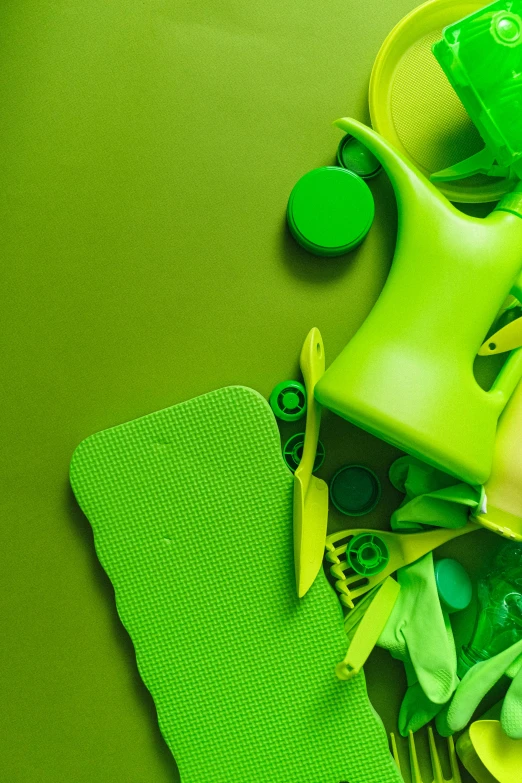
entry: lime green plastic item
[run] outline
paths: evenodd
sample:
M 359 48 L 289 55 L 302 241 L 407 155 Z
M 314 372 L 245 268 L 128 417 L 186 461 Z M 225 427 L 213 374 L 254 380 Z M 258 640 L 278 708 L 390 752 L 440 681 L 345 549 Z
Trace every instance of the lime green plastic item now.
M 410 731 L 416 731 L 432 719 L 450 699 L 458 684 L 456 650 L 450 623 L 439 602 L 436 588 L 432 552 L 415 562 L 398 570 L 398 579 L 401 591 L 389 620 L 379 638 L 378 645 L 389 651 L 392 656 L 404 663 L 407 675 L 408 687 L 400 709 L 398 724 L 400 733 L 406 737 Z
M 455 746 L 452 737 L 448 737 L 448 754 L 452 778 L 447 778 L 443 777 L 442 769 L 432 728 L 428 726 L 429 746 L 432 768 L 433 778 L 429 783 L 462 783 Z M 410 760 L 410 773 L 411 783 L 423 783 L 423 779 L 421 774 L 413 732 L 409 732 L 408 736 Z M 400 770 L 401 768 L 395 737 L 391 733 L 391 740 L 393 756 Z
M 347 649 L 340 604 L 322 572 L 303 601 L 297 600 L 292 552 L 292 512 L 293 478 L 281 460 L 278 427 L 267 401 L 253 390 L 231 386 L 91 436 L 78 446 L 71 463 L 71 483 L 77 499 L 93 527 L 97 554 L 114 587 L 118 612 L 134 644 L 139 671 L 155 702 L 161 731 L 178 764 L 183 783 L 248 783 L 265 780 L 274 783 L 402 783 L 389 753 L 384 729 L 367 698 L 363 672 L 348 683 L 339 683 L 332 669 Z M 344 742 L 339 747 L 340 725 Z
M 494 532 L 516 541 L 522 541 L 522 451 L 521 447 L 522 431 L 522 383 L 520 383 L 500 419 L 496 438 L 492 472 L 485 486 L 487 502 L 485 510 L 476 516 L 476 521 Z
M 289 422 L 296 421 L 302 418 L 306 411 L 306 393 L 304 385 L 297 381 L 290 380 L 279 383 L 273 390 L 270 396 L 269 402 L 274 413 L 279 419 Z
M 512 351 L 489 392 L 480 388 L 473 374 L 473 361 L 507 294 L 519 291 L 519 276 L 522 259 L 522 188 L 504 198 L 487 218 L 481 219 L 462 214 L 419 172 L 377 133 L 353 119 L 342 119 L 336 125 L 365 143 L 382 163 L 394 186 L 399 210 L 398 238 L 392 267 L 380 297 L 360 329 L 317 384 L 316 395 L 320 403 L 355 424 L 428 463 L 467 482 L 482 485 L 490 475 L 497 422 L 522 373 L 522 352 Z
M 283 447 L 283 458 L 288 468 L 294 473 L 301 462 L 305 439 L 305 432 L 299 432 L 289 438 L 285 443 Z M 322 441 L 318 439 L 313 468 L 314 473 L 323 465 L 326 453 L 324 445 Z
M 349 516 L 362 516 L 373 510 L 378 503 L 381 496 L 381 490 L 380 483 L 375 473 L 364 465 L 348 465 L 340 468 L 334 475 L 330 483 L 330 496 L 334 505 L 340 512 Z
M 350 644 L 344 660 L 336 666 L 337 677 L 341 680 L 346 681 L 356 676 L 361 670 L 375 646 L 389 618 L 400 592 L 400 586 L 392 577 L 388 577 L 377 590 L 371 601 L 367 606 L 351 638 Z
M 355 173 L 363 179 L 372 179 L 381 171 L 382 167 L 380 163 L 366 146 L 349 134 L 347 134 L 341 140 L 338 146 L 337 155 L 337 161 L 339 166 L 347 169 Z
M 472 596 L 472 585 L 470 577 L 463 567 L 458 561 L 449 558 L 445 558 L 435 562 L 435 578 L 439 599 L 444 610 L 449 614 L 462 611 L 468 607 L 471 602 Z
M 450 82 L 479 131 L 486 145 L 484 149 L 466 160 L 434 175 L 431 179 L 444 180 L 459 179 L 479 173 L 495 176 L 522 176 L 522 120 L 520 111 L 522 91 L 522 2 L 518 0 L 499 0 L 444 29 L 442 40 L 433 46 L 433 52 Z
M 369 591 L 398 569 L 412 563 L 441 545 L 455 538 L 481 529 L 477 525 L 470 523 L 460 529 L 440 529 L 427 532 L 402 534 L 385 531 L 365 529 L 344 530 L 329 535 L 326 540 L 326 558 L 333 564 L 329 570 L 336 579 L 336 588 L 340 595 L 340 599 L 344 606 L 353 609 L 355 600 Z M 346 556 L 352 540 L 358 535 L 371 535 L 374 541 L 380 539 L 389 554 L 389 562 L 379 573 L 363 577 L 358 573 L 353 573 L 353 568 Z
M 457 745 L 457 752 L 464 766 L 472 775 L 477 783 L 520 783 L 522 766 L 522 742 L 518 740 L 512 740 L 504 732 L 498 720 L 481 720 L 474 722 L 464 734 L 460 736 Z
M 361 533 L 351 539 L 346 551 L 346 558 L 347 562 L 354 571 L 360 575 L 369 576 L 377 575 L 383 571 L 389 563 L 390 555 L 387 545 L 381 536 L 373 533 Z
M 288 225 L 296 241 L 311 253 L 320 256 L 338 256 L 344 254 L 358 246 L 366 236 L 372 224 L 374 216 L 374 203 L 372 194 L 365 182 L 351 171 L 338 167 L 323 167 L 308 172 L 295 184 L 289 199 L 287 211 Z
M 323 341 L 319 330 L 314 326 L 307 335 L 300 354 L 300 366 L 305 384 L 308 402 L 306 428 L 302 457 L 294 475 L 294 497 L 293 514 L 294 536 L 294 554 L 297 592 L 300 599 L 307 593 L 321 569 L 323 559 L 328 519 L 328 487 L 325 481 L 313 476 L 320 427 L 321 409 L 314 397 L 314 388 L 325 369 L 325 358 Z

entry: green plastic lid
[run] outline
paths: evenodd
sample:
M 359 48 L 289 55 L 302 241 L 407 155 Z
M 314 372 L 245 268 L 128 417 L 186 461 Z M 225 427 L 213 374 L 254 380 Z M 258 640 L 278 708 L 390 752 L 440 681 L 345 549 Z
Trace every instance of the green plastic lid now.
M 294 435 L 286 442 L 283 448 L 283 457 L 286 464 L 289 469 L 294 472 L 300 463 L 304 445 L 305 433 L 301 432 Z M 313 470 L 315 472 L 321 467 L 324 462 L 325 456 L 325 449 L 323 444 L 319 439 L 317 446 Z
M 339 469 L 331 480 L 330 487 L 330 496 L 334 505 L 340 512 L 350 516 L 360 516 L 370 512 L 378 503 L 381 493 L 380 483 L 374 472 L 365 466 L 357 465 L 348 465 Z
M 382 167 L 380 163 L 373 153 L 361 142 L 349 134 L 347 134 L 340 141 L 337 152 L 337 161 L 340 166 L 353 172 L 364 179 L 370 179 L 374 177 L 381 171 Z
M 352 538 L 347 548 L 346 555 L 347 561 L 355 572 L 360 575 L 367 576 L 372 576 L 380 573 L 385 569 L 389 562 L 390 556 L 388 548 L 383 538 L 375 533 L 361 533 Z
M 472 595 L 472 584 L 469 576 L 460 563 L 452 559 L 447 558 L 436 561 L 435 565 L 435 578 L 438 592 L 442 607 L 449 613 L 460 611 L 468 607 L 471 601 Z
M 275 415 L 280 419 L 284 421 L 297 421 L 305 414 L 306 408 L 306 392 L 303 384 L 297 381 L 290 380 L 279 383 L 273 390 L 270 396 L 269 403 Z
M 360 177 L 344 168 L 334 167 L 323 167 L 308 172 L 295 184 L 289 199 L 287 211 L 287 218 L 290 230 L 297 242 L 314 255 L 330 257 L 341 255 L 353 249 L 362 242 L 369 230 L 373 221 L 375 208 L 372 194 L 367 185 Z

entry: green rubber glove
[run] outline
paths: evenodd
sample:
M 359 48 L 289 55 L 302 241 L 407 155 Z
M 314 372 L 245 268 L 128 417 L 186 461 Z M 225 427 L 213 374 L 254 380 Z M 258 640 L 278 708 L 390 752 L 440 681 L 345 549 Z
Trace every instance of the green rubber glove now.
M 513 676 L 513 681 L 504 699 L 500 719 L 505 732 L 511 739 L 522 739 L 522 669 L 519 658 L 522 654 L 522 639 L 509 648 L 488 660 L 475 664 L 464 676 L 451 701 L 437 716 L 436 723 L 438 732 L 443 736 L 448 736 L 463 729 L 469 722 L 482 699 L 504 674 Z
M 439 470 L 423 463 L 414 457 L 404 456 L 395 461 L 390 468 L 390 481 L 396 489 L 407 494 L 401 506 L 391 516 L 391 529 L 422 529 L 423 525 L 446 527 L 455 529 L 464 526 L 468 520 L 469 512 L 481 509 L 484 499 L 484 488 L 460 482 Z
M 432 552 L 414 563 L 398 570 L 398 578 L 401 591 L 389 620 L 377 643 L 404 663 L 409 686 L 402 705 L 399 717 L 399 731 L 406 737 L 410 729 L 415 731 L 433 718 L 449 700 L 458 684 L 456 652 L 449 618 L 442 611 L 436 587 Z

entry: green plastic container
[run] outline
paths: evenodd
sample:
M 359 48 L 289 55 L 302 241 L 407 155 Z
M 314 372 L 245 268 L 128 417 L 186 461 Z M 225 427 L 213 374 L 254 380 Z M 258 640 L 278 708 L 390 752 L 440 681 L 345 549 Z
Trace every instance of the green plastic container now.
M 498 418 L 522 375 L 522 354 L 520 349 L 512 351 L 489 391 L 482 390 L 473 373 L 474 360 L 496 316 L 510 292 L 522 296 L 519 277 L 522 264 L 522 185 L 502 199 L 493 212 L 482 220 L 459 212 L 417 169 L 372 129 L 348 117 L 337 122 L 341 129 L 359 138 L 381 161 L 392 182 L 398 204 L 399 223 L 396 248 L 391 270 L 378 300 L 359 330 L 317 383 L 314 394 L 322 405 L 371 433 L 430 464 L 469 483 L 482 485 L 490 474 Z
M 479 172 L 499 176 L 513 174 L 522 177 L 522 0 L 499 0 L 445 28 L 442 40 L 433 46 L 433 52 L 449 80 L 477 128 L 486 145 L 484 151 L 453 168 L 455 178 Z

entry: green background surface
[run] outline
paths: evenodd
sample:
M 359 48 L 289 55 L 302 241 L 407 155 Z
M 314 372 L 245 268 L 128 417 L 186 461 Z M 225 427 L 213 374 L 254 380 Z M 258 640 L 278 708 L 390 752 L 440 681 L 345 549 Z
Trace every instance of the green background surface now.
M 0 778 L 8 783 L 48 782 L 161 783 L 180 779 L 156 725 L 154 706 L 137 673 L 132 647 L 117 618 L 110 585 L 95 557 L 90 527 L 78 509 L 68 485 L 68 464 L 76 444 L 93 432 L 229 384 L 247 384 L 267 396 L 276 382 L 296 375 L 299 349 L 311 325 L 322 329 L 328 359 L 337 355 L 371 308 L 384 282 L 393 253 L 396 225 L 395 199 L 385 174 L 370 183 L 376 202 L 376 220 L 365 243 L 352 254 L 335 260 L 318 260 L 296 246 L 285 228 L 285 204 L 295 180 L 313 167 L 333 163 L 339 135 L 330 122 L 345 113 L 368 122 L 367 89 L 373 59 L 390 28 L 417 4 L 412 0 L 328 0 L 321 2 L 134 0 L 4 0 L 0 9 L 1 401 L 1 687 Z M 321 436 L 329 452 L 321 475 L 328 479 L 346 461 L 370 464 L 383 482 L 383 501 L 360 525 L 383 526 L 401 498 L 385 477 L 396 450 L 327 415 Z M 366 667 L 372 699 L 391 731 L 404 685 L 401 667 L 379 650 Z M 474 571 L 493 542 L 487 534 L 473 534 L 474 546 L 459 547 L 462 562 Z M 331 511 L 331 530 L 347 521 Z M 285 437 L 301 428 L 296 424 L 282 427 Z

